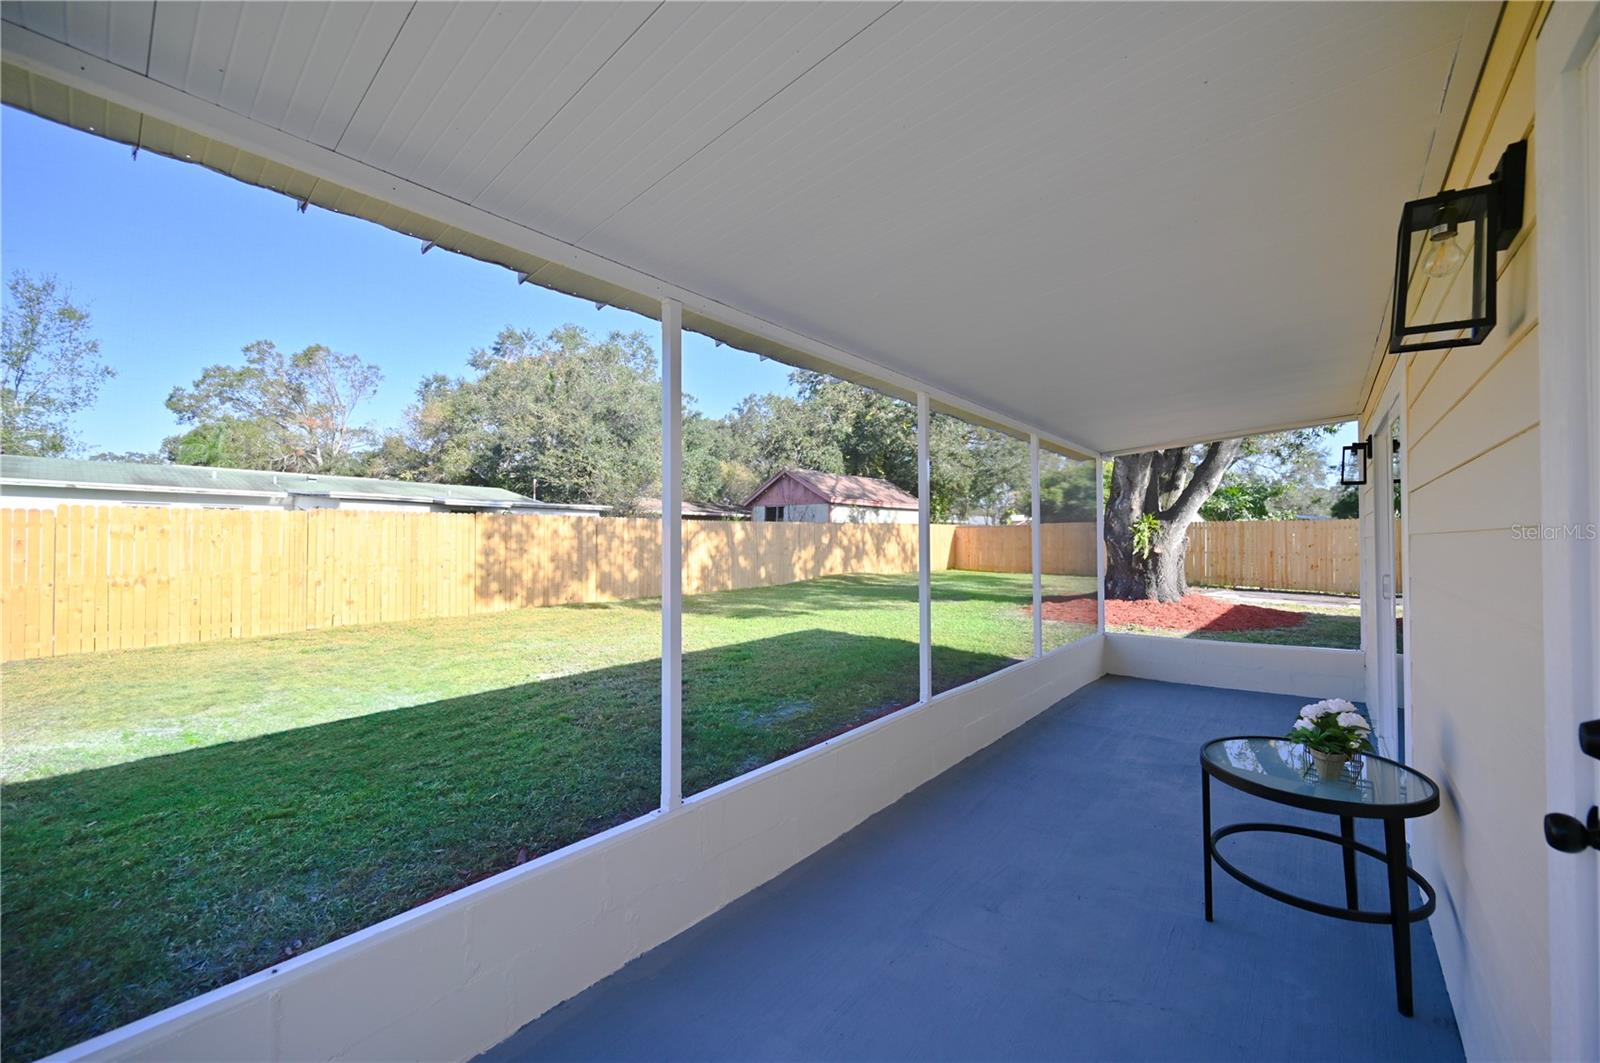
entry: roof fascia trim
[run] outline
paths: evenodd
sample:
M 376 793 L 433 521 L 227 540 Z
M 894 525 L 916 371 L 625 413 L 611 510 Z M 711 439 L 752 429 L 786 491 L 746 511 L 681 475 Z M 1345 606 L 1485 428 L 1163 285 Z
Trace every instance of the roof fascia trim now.
M 1207 444 L 1221 439 L 1245 437 L 1359 420 L 1360 410 L 1353 412 L 1335 413 L 1310 419 L 1299 419 L 1292 421 L 1267 424 L 1242 430 L 1187 439 L 1161 442 L 1107 452 L 1101 456 L 1106 459 L 1152 451 Z

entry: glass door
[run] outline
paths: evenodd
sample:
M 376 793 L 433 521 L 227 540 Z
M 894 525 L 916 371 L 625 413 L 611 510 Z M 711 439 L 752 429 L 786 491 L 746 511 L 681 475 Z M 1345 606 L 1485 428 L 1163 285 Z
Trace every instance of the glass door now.
M 1394 697 L 1395 743 L 1394 758 L 1403 761 L 1408 760 L 1405 650 L 1406 646 L 1404 608 L 1402 501 L 1402 456 L 1400 416 L 1396 413 L 1389 417 L 1387 443 L 1388 488 L 1381 497 L 1391 500 L 1392 514 L 1379 513 L 1391 529 L 1390 549 L 1385 559 L 1390 567 L 1389 595 L 1383 606 L 1385 621 L 1392 621 L 1393 645 L 1395 660 L 1390 680 Z

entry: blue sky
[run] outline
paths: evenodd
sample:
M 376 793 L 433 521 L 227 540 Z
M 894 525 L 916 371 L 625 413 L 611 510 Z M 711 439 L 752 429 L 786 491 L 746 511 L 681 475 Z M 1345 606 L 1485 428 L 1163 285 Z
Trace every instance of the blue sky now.
M 6 107 L 0 110 L 0 264 L 8 278 L 14 270 L 56 275 L 90 316 L 104 359 L 118 375 L 78 422 L 85 452 L 153 450 L 178 427 L 163 402 L 174 386 L 190 383 L 206 365 L 239 361 L 241 346 L 266 338 L 288 352 L 318 342 L 378 363 L 386 378 L 364 417 L 378 426 L 397 425 L 418 381 L 431 372 L 463 373 L 468 352 L 489 343 L 505 324 L 542 332 L 573 322 L 595 333 L 642 330 L 659 349 L 658 322 L 517 282 L 510 271 L 438 250 L 422 255 L 418 241 L 366 222 L 310 207 L 303 216 L 289 199 L 189 164 L 142 152 L 136 161 L 129 148 Z M 786 391 L 789 368 L 685 334 L 684 386 L 704 412 L 718 416 L 750 392 Z
M 516 282 L 510 271 L 438 250 L 422 255 L 419 242 L 376 225 L 311 207 L 301 215 L 292 200 L 189 164 L 143 152 L 136 161 L 127 147 L 8 108 L 0 108 L 0 264 L 7 277 L 16 270 L 55 275 L 92 316 L 93 331 L 117 377 L 78 421 L 84 452 L 153 450 L 178 427 L 163 403 L 173 386 L 190 383 L 206 365 L 237 361 L 244 344 L 267 338 L 288 352 L 317 342 L 376 361 L 385 373 L 379 393 L 365 408 L 364 419 L 378 427 L 398 425 L 418 381 L 430 373 L 462 374 L 469 351 L 488 344 L 505 324 L 542 332 L 573 322 L 595 333 L 641 330 L 659 347 L 659 325 L 653 320 Z M 685 334 L 684 388 L 709 415 L 721 415 L 750 392 L 788 391 L 788 367 Z M 1331 460 L 1355 432 L 1347 425 L 1329 447 Z

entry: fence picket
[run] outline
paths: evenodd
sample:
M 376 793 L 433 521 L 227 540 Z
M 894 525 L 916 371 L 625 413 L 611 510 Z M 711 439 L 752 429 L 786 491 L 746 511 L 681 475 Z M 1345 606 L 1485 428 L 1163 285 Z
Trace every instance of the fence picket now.
M 553 604 L 620 600 L 659 595 L 660 522 L 649 518 L 526 517 L 503 514 L 226 510 L 64 506 L 54 511 L 0 508 L 0 537 L 8 553 L 0 571 L 0 652 L 4 660 L 293 632 L 346 625 L 478 614 Z M 684 593 L 748 588 L 844 573 L 905 573 L 917 570 L 917 528 L 912 525 L 685 522 Z M 1352 594 L 1359 591 L 1359 529 L 1356 521 L 1208 522 L 1192 528 L 1185 566 L 1191 583 Z M 938 525 L 931 529 L 933 568 L 1025 573 L 1031 566 L 1030 528 Z M 1043 572 L 1092 576 L 1095 563 L 1094 526 L 1080 521 L 1040 527 Z

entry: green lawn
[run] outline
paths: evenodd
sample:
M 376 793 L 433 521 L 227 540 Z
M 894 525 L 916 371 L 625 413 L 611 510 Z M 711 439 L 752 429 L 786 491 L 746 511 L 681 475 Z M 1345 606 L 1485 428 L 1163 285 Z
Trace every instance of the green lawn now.
M 0 943 L 5 1059 L 30 1059 L 217 986 L 650 810 L 658 796 L 659 609 L 650 599 L 13 663 L 3 666 Z M 858 576 L 694 597 L 685 602 L 684 789 L 693 793 L 916 700 L 917 602 L 915 577 Z M 953 572 L 934 575 L 935 686 L 942 691 L 1030 653 L 1029 576 Z M 1092 579 L 1047 576 L 1046 594 L 1093 593 Z M 1092 629 L 1050 623 L 1046 643 L 1053 647 Z

